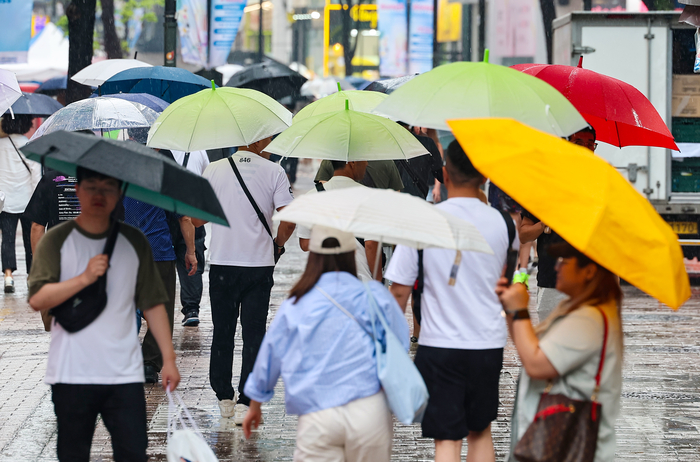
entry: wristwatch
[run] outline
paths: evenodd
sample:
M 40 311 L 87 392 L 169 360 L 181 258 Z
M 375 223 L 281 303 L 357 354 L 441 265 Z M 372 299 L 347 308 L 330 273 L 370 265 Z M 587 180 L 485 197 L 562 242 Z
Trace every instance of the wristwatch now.
M 508 309 L 507 314 L 512 315 L 512 320 L 514 321 L 524 319 L 530 319 L 530 317 L 529 312 L 527 308 L 520 308 L 522 309 L 513 310 L 509 310 Z

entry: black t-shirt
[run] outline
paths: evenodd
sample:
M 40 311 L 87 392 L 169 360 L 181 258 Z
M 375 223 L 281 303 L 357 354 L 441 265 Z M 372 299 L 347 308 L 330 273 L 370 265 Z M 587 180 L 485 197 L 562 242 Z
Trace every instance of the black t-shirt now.
M 50 228 L 65 221 L 72 220 L 80 214 L 80 205 L 75 193 L 76 178 L 64 175 L 52 169 L 46 169 L 44 175 L 37 186 L 25 210 L 25 216 L 31 221 Z
M 538 267 L 537 283 L 538 287 L 547 288 L 556 288 L 556 270 L 555 272 L 556 259 L 548 254 L 546 250 L 549 245 L 556 243 L 565 242 L 559 235 L 553 231 L 549 234 L 542 233 L 537 239 Z M 531 219 L 535 224 L 541 221 L 530 213 L 523 209 L 522 216 Z
M 428 150 L 429 154 L 417 157 L 407 160 L 394 161 L 399 169 L 404 187 L 403 192 L 425 199 L 429 190 L 433 187 L 436 177 L 442 184 L 442 158 L 436 144 L 431 138 L 424 136 L 414 135 L 419 142 Z

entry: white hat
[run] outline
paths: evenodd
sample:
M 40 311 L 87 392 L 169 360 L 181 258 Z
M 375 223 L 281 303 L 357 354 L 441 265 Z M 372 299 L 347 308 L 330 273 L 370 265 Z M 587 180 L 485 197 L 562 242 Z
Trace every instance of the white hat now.
M 329 255 L 335 255 L 353 251 L 356 249 L 355 238 L 353 234 L 325 226 L 319 225 L 314 225 L 311 231 L 309 246 L 310 251 L 318 254 Z M 339 247 L 323 247 L 323 242 L 328 238 L 333 238 L 337 239 L 339 243 Z

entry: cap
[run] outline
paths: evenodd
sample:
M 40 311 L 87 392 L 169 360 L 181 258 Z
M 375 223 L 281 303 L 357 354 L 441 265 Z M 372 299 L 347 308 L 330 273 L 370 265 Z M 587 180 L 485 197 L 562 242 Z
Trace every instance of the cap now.
M 309 246 L 310 251 L 318 254 L 329 255 L 335 255 L 350 252 L 356 250 L 355 238 L 352 234 L 333 228 L 321 225 L 314 225 L 311 231 Z M 334 247 L 323 247 L 323 242 L 329 238 L 334 238 L 338 240 L 340 246 Z

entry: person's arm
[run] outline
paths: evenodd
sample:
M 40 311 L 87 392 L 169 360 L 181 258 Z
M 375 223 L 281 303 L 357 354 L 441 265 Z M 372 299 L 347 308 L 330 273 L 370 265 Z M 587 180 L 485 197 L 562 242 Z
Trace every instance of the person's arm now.
M 182 216 L 179 220 L 180 227 L 186 247 L 185 263 L 186 269 L 190 270 L 187 275 L 191 276 L 195 274 L 197 270 L 197 260 L 195 250 L 194 238 L 195 234 L 195 228 L 190 217 Z
M 382 281 L 383 276 L 382 272 L 381 261 L 381 254 L 379 255 L 380 261 L 377 270 L 377 275 L 374 274 L 378 252 L 381 252 L 381 248 L 379 247 L 379 243 L 376 241 L 365 240 L 365 252 L 369 267 L 374 279 L 378 281 Z
M 277 231 L 277 236 L 273 239 L 278 246 L 283 247 L 286 243 L 293 233 L 296 226 L 296 224 L 288 222 L 280 221 Z M 279 212 L 285 208 L 280 206 L 277 210 Z
M 262 420 L 261 403 L 257 401 L 251 399 L 250 403 L 249 408 L 244 419 L 243 425 L 244 435 L 246 439 L 249 439 L 252 433 L 252 429 L 257 429 L 259 425 Z
M 433 203 L 437 203 L 441 202 L 441 184 L 436 178 L 433 187 Z
M 46 231 L 46 227 L 38 223 L 33 222 L 31 227 L 30 240 L 31 247 L 32 253 L 36 253 L 36 249 L 39 241 L 43 236 Z
M 310 239 L 300 238 L 299 239 L 299 244 L 302 251 L 307 252 L 309 251 L 309 243 Z
M 518 228 L 518 233 L 521 243 L 525 243 L 530 242 L 535 240 L 543 233 L 545 226 L 542 222 L 535 223 L 530 217 L 524 216 Z
M 529 318 L 514 320 L 515 312 L 527 311 L 529 296 L 526 286 L 520 283 L 513 284 L 509 286 L 506 278 L 501 278 L 496 289 L 497 294 L 506 313 L 506 318 L 510 334 L 525 370 L 529 377 L 539 380 L 555 379 L 559 374 L 540 347 L 540 343 Z
M 190 218 L 191 222 L 195 228 L 199 228 L 209 222 L 208 221 L 195 218 L 192 217 Z
M 395 298 L 399 306 L 404 313 L 408 303 L 407 302 L 412 290 L 411 286 L 404 285 L 394 282 L 393 282 L 390 288 L 390 291 Z
M 109 257 L 105 254 L 100 254 L 90 259 L 87 267 L 85 271 L 76 277 L 64 281 L 44 284 L 29 300 L 30 306 L 36 311 L 42 311 L 54 308 L 96 281 L 101 276 L 105 273 L 109 265 Z
M 175 361 L 176 357 L 172 343 L 169 320 L 165 308 L 165 304 L 158 304 L 151 308 L 143 311 L 143 315 L 148 323 L 148 327 L 156 341 L 160 350 L 163 362 L 163 366 L 161 370 L 161 375 L 162 385 L 164 389 L 170 388 L 171 392 L 176 389 L 180 380 L 180 376 Z

